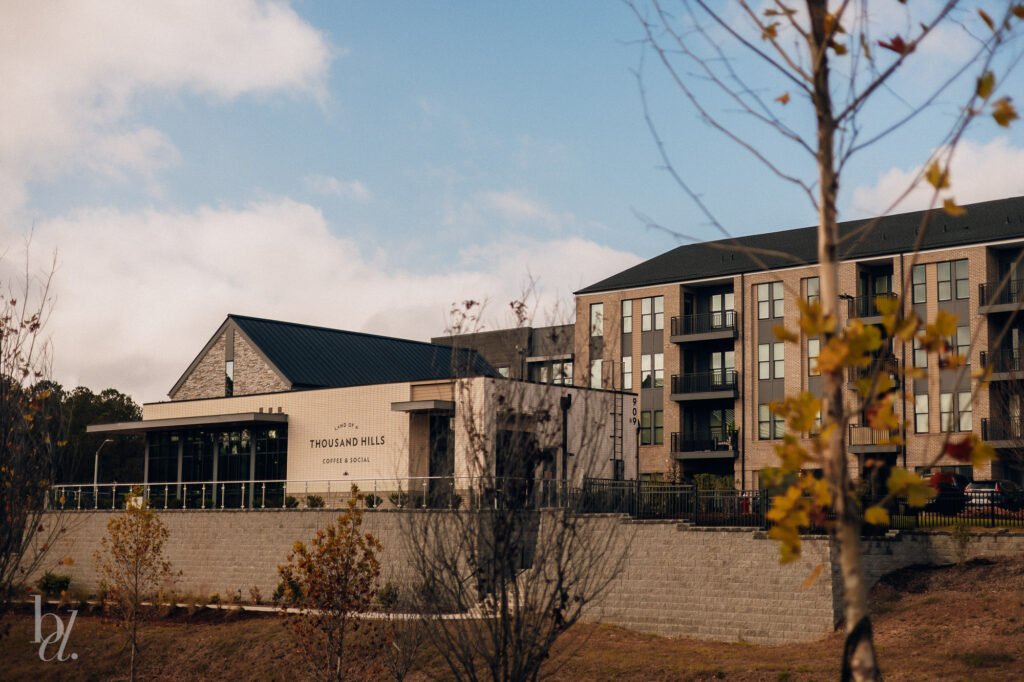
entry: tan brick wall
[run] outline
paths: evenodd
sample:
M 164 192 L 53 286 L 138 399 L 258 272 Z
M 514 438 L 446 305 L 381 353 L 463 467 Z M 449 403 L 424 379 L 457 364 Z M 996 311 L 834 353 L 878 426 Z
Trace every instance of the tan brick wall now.
M 234 335 L 234 395 L 246 395 L 284 391 L 290 388 L 289 384 L 283 380 L 277 372 L 269 366 L 244 337 L 237 330 Z
M 190 400 L 214 397 L 221 397 L 225 395 L 225 333 L 221 334 L 174 394 L 170 396 L 172 400 Z

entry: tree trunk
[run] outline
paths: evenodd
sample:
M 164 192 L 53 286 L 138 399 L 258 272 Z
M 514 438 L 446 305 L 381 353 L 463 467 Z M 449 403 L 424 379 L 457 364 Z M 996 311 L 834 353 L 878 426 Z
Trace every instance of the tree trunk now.
M 855 502 L 850 497 L 851 490 L 846 457 L 846 423 L 843 417 L 843 383 L 842 368 L 824 375 L 825 392 L 823 409 L 836 426 L 830 438 L 824 465 L 825 475 L 831 487 L 836 518 L 836 537 L 843 588 L 845 626 L 847 635 L 843 664 L 842 680 L 879 680 L 880 676 L 873 644 L 867 601 L 867 593 L 861 561 L 860 522 Z M 811 27 L 811 50 L 813 81 L 813 102 L 816 115 L 819 200 L 818 252 L 820 268 L 820 290 L 823 313 L 838 316 L 838 273 L 837 260 L 838 230 L 836 204 L 838 185 L 834 156 L 834 135 L 836 128 L 829 84 L 829 36 L 826 28 L 827 0 L 807 0 Z

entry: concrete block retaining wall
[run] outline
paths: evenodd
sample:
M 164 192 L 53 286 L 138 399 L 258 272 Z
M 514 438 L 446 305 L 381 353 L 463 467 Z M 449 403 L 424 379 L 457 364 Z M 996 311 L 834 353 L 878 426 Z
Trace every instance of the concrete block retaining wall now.
M 661 635 L 768 644 L 814 640 L 832 631 L 841 618 L 841 586 L 830 540 L 820 537 L 805 537 L 802 558 L 793 564 L 780 566 L 777 543 L 752 530 L 695 528 L 675 522 L 640 522 L 618 517 L 594 517 L 595 532 L 613 532 L 612 554 L 625 557 L 624 570 L 587 612 L 588 619 Z M 309 541 L 317 530 L 337 517 L 338 510 L 289 510 L 257 511 L 166 511 L 159 513 L 171 532 L 166 551 L 175 569 L 183 571 L 174 588 L 180 594 L 241 593 L 244 599 L 254 585 L 268 598 L 278 584 L 277 570 L 297 540 Z M 957 561 L 957 544 L 947 532 L 903 533 L 864 541 L 864 568 L 871 584 L 886 573 L 913 564 L 947 564 Z M 59 570 L 72 576 L 73 584 L 95 589 L 98 581 L 92 559 L 113 511 L 65 513 L 68 526 L 50 555 L 53 560 L 70 555 L 76 562 Z M 407 512 L 368 510 L 363 529 L 377 536 L 385 547 L 382 559 L 384 579 L 406 584 L 415 584 L 402 535 L 401 520 Z M 1024 555 L 1024 532 L 972 533 L 966 546 L 967 558 Z M 819 579 L 805 589 L 802 585 L 819 563 L 825 566 Z

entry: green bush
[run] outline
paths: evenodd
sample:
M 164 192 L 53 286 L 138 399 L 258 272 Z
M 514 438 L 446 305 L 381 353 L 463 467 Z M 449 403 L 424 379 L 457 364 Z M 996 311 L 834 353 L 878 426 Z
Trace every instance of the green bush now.
M 379 508 L 383 501 L 381 497 L 370 493 L 365 498 L 365 504 L 367 508 Z
M 285 499 L 285 506 L 288 508 L 296 508 L 299 506 L 299 502 L 297 498 L 293 496 L 287 496 Z
M 316 495 L 307 495 L 307 506 L 310 508 L 323 508 L 326 504 L 322 496 Z
M 400 591 L 397 585 L 389 581 L 378 591 L 377 596 L 380 605 L 386 610 L 391 610 L 398 604 L 400 597 Z
M 272 599 L 273 603 L 286 605 L 300 603 L 302 593 L 300 584 L 295 580 L 286 581 L 282 580 L 272 594 Z
M 67 590 L 71 581 L 71 577 L 66 575 L 57 575 L 48 571 L 41 577 L 37 583 L 37 587 L 42 594 L 49 595 L 56 595 Z

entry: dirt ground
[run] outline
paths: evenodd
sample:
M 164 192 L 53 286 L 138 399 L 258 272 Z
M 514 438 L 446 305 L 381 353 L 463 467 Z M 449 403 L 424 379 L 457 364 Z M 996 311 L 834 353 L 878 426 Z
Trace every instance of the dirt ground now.
M 886 680 L 1024 680 L 1024 560 L 1017 558 L 991 562 L 976 562 L 960 567 L 906 569 L 886 577 L 872 592 L 875 639 Z M 577 625 L 556 644 L 554 659 L 543 672 L 556 680 L 830 680 L 837 678 L 842 639 L 838 633 L 812 643 L 771 647 L 664 638 L 606 626 Z M 210 611 L 173 615 L 145 626 L 140 679 L 179 680 L 292 680 L 305 678 L 304 660 L 294 650 L 290 633 L 277 615 L 245 616 L 235 611 Z M 80 610 L 65 653 L 75 652 L 79 658 L 61 663 L 39 661 L 31 612 L 9 616 L 3 623 L 11 628 L 0 642 L 0 680 L 68 679 L 73 680 L 125 679 L 126 668 L 120 633 L 101 617 Z M 452 679 L 436 651 L 426 650 L 408 680 Z

